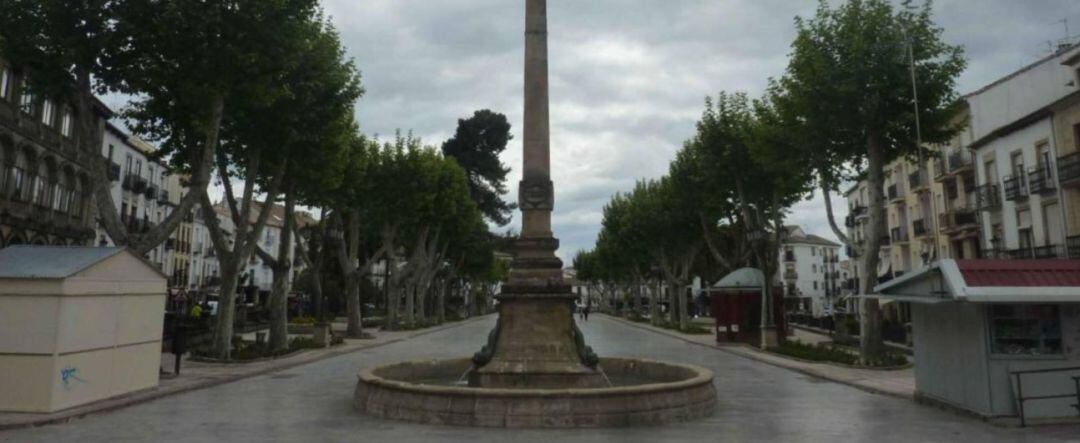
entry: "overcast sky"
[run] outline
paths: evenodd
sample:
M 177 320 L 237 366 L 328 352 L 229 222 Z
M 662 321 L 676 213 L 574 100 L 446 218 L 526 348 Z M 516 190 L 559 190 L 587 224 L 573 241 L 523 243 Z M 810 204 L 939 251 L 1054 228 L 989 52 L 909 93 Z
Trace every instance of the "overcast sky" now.
M 591 247 L 598 232 L 603 206 L 614 192 L 630 190 L 636 180 L 663 176 L 678 147 L 692 135 L 706 96 L 725 90 L 761 94 L 768 78 L 783 73 L 794 32 L 793 17 L 811 15 L 817 2 L 808 0 L 549 0 L 552 163 L 556 194 L 553 231 L 563 242 L 558 255 L 568 261 L 576 250 Z M 452 134 L 457 120 L 485 107 L 508 115 L 515 137 L 502 159 L 513 168 L 509 198 L 515 201 L 521 166 L 522 81 L 524 9 L 523 0 L 322 0 L 362 73 L 367 93 L 357 105 L 361 129 L 368 134 L 392 135 L 396 129 L 409 130 L 436 146 Z M 965 47 L 970 66 L 960 81 L 961 92 L 969 92 L 1048 53 L 1048 41 L 1065 38 L 1063 19 L 1068 19 L 1075 35 L 1080 34 L 1080 2 L 1073 0 L 938 0 L 934 6 L 937 22 L 946 28 L 946 40 Z M 808 232 L 832 238 L 820 196 L 795 206 L 788 222 L 802 225 Z M 514 228 L 521 222 L 515 213 Z

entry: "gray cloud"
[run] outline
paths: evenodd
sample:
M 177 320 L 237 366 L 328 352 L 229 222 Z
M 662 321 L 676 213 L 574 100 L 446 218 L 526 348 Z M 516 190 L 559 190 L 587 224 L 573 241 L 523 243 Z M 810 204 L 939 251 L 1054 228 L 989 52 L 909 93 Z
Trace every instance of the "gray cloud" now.
M 637 179 L 661 177 L 683 140 L 691 136 L 705 96 L 724 90 L 760 94 L 768 78 L 782 74 L 794 34 L 793 17 L 813 14 L 815 1 L 763 0 L 549 0 L 553 175 L 557 196 L 554 229 L 564 245 L 558 253 L 567 261 L 576 250 L 590 247 L 598 231 L 602 206 L 614 192 L 629 190 Z M 510 198 L 514 197 L 520 176 L 523 0 L 367 0 L 322 0 L 363 74 L 368 93 L 357 106 L 362 131 L 389 136 L 397 129 L 412 130 L 433 145 L 440 143 L 453 132 L 457 119 L 485 107 L 507 114 L 514 126 L 515 138 L 503 160 L 515 168 Z M 966 47 L 971 66 L 961 79 L 961 91 L 970 91 L 1046 54 L 1046 41 L 1065 37 L 1061 19 L 1067 17 L 1080 32 L 1080 5 L 1073 0 L 1042 0 L 1036 3 L 1007 0 L 937 0 L 934 10 L 948 40 Z M 794 206 L 789 220 L 813 233 L 831 238 L 820 196 Z M 833 196 L 840 218 L 845 213 L 842 196 Z

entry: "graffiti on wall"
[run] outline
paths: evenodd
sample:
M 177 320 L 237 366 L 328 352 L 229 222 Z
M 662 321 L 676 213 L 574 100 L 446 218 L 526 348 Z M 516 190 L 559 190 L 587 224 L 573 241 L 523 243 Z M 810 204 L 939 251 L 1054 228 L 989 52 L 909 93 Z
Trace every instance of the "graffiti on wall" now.
M 78 368 L 76 367 L 65 367 L 60 370 L 60 379 L 65 389 L 69 389 L 79 383 L 85 383 L 86 381 L 79 377 Z

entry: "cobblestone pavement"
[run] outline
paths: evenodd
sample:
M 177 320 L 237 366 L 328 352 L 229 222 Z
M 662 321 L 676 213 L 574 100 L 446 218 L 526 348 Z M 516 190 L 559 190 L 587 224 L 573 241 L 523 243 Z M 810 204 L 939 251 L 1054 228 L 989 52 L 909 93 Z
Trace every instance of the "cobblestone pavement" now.
M 871 393 L 777 367 L 723 351 L 711 349 L 598 316 L 582 326 L 588 339 L 601 355 L 655 358 L 703 365 L 716 371 L 719 396 L 718 411 L 711 419 L 659 428 L 576 430 L 514 430 L 429 426 L 378 420 L 356 414 L 350 404 L 358 368 L 404 360 L 465 356 L 476 350 L 494 321 L 493 317 L 378 348 L 369 349 L 215 387 L 158 399 L 150 402 L 61 424 L 0 433 L 1 442 L 202 442 L 331 441 L 408 443 L 416 441 L 531 442 L 572 441 L 605 442 L 711 441 L 820 441 L 824 442 L 871 441 L 876 443 L 938 441 L 1019 442 L 1080 440 L 1080 426 L 1064 426 L 1021 429 L 996 427 L 974 419 L 915 404 L 908 400 Z

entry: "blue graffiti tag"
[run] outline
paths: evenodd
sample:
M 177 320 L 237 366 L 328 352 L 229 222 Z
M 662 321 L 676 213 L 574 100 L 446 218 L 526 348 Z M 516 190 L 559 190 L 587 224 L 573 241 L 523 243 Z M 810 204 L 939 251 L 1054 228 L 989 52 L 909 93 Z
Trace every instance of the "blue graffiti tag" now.
M 78 368 L 72 367 L 65 367 L 60 370 L 60 374 L 61 380 L 65 388 L 69 388 L 73 382 L 77 382 L 84 383 L 85 381 L 78 376 Z

